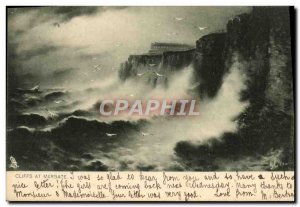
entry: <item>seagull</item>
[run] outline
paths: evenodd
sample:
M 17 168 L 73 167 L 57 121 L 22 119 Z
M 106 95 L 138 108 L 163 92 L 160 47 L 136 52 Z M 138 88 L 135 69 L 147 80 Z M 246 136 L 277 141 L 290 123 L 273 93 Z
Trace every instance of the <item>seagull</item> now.
M 119 47 L 123 44 L 119 42 L 114 46 Z
M 181 17 L 175 17 L 176 20 L 179 21 L 183 20 L 185 18 Z
M 95 65 L 94 68 L 94 72 L 102 70 L 101 65 L 100 67 L 100 63 L 99 65 Z
M 160 77 L 165 76 L 156 72 L 155 73 L 156 75 Z
M 59 28 L 60 26 L 61 25 L 57 22 L 56 22 L 52 25 Z
M 39 85 L 37 85 L 35 86 L 29 90 L 33 91 L 39 91 Z
M 63 100 L 59 100 L 53 101 L 57 104 L 62 103 L 62 102 L 66 102 L 66 100 L 62 99 Z
M 168 36 L 174 35 L 178 35 L 178 33 L 177 32 L 173 32 L 171 33 L 167 33 Z
M 116 136 L 118 134 L 113 134 L 107 133 L 105 134 L 109 137 Z
M 203 30 L 207 29 L 207 27 L 198 27 L 200 31 Z
M 142 132 L 141 131 L 142 136 L 146 136 L 153 135 L 153 134 Z
M 200 84 L 201 83 L 198 82 L 194 83 L 192 86 L 191 85 L 189 89 L 194 89 L 200 85 Z

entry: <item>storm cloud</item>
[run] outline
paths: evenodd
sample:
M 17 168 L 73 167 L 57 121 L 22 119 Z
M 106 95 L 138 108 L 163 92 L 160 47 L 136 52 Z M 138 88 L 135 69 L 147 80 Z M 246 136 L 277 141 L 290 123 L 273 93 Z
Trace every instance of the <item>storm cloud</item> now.
M 138 54 L 148 52 L 151 43 L 156 41 L 188 43 L 192 44 L 203 35 L 223 28 L 227 20 L 236 14 L 250 10 L 246 7 L 147 7 L 9 7 L 7 11 L 8 19 L 8 36 L 7 43 L 8 47 L 9 79 L 16 83 L 10 85 L 29 87 L 38 82 L 44 87 L 62 86 L 69 87 L 86 87 L 102 81 L 103 77 L 115 76 L 121 63 L 127 59 L 130 54 Z M 74 68 L 70 73 L 64 73 L 64 78 L 58 78 L 50 76 L 53 80 L 49 81 L 49 74 L 56 73 L 67 68 Z M 29 74 L 35 77 L 32 84 L 24 82 L 20 77 Z M 208 26 L 207 30 L 199 31 L 196 26 Z M 94 71 L 95 65 L 101 65 L 102 71 Z M 175 20 L 177 16 L 185 17 L 182 21 Z

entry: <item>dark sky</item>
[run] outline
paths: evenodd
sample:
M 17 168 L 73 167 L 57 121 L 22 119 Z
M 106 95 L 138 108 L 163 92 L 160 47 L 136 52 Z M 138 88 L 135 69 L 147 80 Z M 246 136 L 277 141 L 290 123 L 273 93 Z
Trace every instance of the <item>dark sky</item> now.
M 194 44 L 197 39 L 204 35 L 221 29 L 225 29 L 227 21 L 235 15 L 251 11 L 250 7 L 42 7 L 30 8 L 8 8 L 8 71 L 9 77 L 18 76 L 15 80 L 28 86 L 39 84 L 45 87 L 87 87 L 109 76 L 116 75 L 120 63 L 126 60 L 130 54 L 137 54 L 147 52 L 152 42 L 174 42 Z M 101 71 L 94 71 L 95 65 L 100 65 Z M 200 31 L 199 27 L 208 27 Z

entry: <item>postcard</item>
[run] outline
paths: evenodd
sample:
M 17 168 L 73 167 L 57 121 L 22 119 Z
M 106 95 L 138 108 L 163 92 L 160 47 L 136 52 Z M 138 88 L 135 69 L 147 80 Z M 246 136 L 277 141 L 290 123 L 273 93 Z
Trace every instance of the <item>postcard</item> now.
M 11 7 L 7 6 L 7 52 L 6 86 L 7 91 L 6 156 L 6 200 L 11 201 L 41 201 L 154 202 L 295 202 L 295 111 L 294 8 L 273 6 L 226 7 L 188 6 L 85 6 Z

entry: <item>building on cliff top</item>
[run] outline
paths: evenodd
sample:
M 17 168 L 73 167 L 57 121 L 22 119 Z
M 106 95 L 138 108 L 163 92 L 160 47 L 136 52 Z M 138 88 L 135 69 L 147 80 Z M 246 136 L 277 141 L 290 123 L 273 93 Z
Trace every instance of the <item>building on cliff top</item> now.
M 156 42 L 151 44 L 151 49 L 149 51 L 150 54 L 160 54 L 167 51 L 184 51 L 194 49 L 195 47 L 191 45 L 186 44 L 172 43 L 164 43 Z

